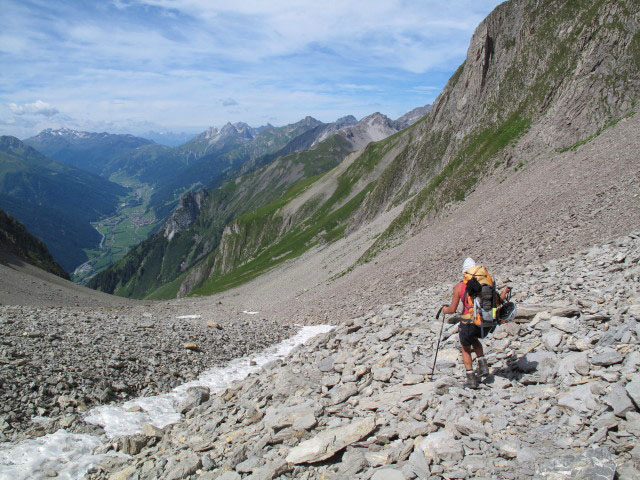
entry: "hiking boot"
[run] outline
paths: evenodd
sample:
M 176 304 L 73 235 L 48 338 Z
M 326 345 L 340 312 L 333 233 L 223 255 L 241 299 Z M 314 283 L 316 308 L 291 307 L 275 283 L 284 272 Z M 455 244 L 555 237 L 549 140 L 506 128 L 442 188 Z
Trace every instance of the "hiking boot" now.
M 490 372 L 486 358 L 481 358 L 479 359 L 478 360 L 478 374 L 481 376 L 488 376 Z
M 477 389 L 479 385 L 479 383 L 476 374 L 473 372 L 466 372 L 466 380 L 464 386 L 471 389 Z

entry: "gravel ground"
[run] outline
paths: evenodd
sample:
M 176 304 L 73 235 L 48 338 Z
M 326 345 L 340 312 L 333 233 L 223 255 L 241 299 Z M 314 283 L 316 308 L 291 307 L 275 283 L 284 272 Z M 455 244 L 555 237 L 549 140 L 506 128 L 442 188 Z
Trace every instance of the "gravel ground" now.
M 265 319 L 256 314 L 232 319 L 220 312 L 177 308 L 159 303 L 154 305 L 100 307 L 96 308 L 0 306 L 0 440 L 11 440 L 18 431 L 29 435 L 37 432 L 38 428 L 29 432 L 31 418 L 35 416 L 58 418 L 80 415 L 93 406 L 165 392 L 182 383 L 194 379 L 207 368 L 225 363 L 232 359 L 254 353 L 293 335 L 297 329 L 288 323 Z M 185 315 L 198 315 L 200 318 L 177 318 Z
M 138 302 L 100 294 L 36 271 L 33 267 L 12 263 L 0 265 L 0 409 L 0 441 L 24 432 L 32 415 L 75 415 L 89 406 L 165 390 L 233 357 L 256 351 L 293 334 L 295 322 L 305 324 L 334 323 L 373 311 L 433 282 L 456 282 L 463 259 L 469 255 L 490 267 L 500 281 L 523 265 L 542 263 L 634 231 L 640 227 L 640 116 L 624 120 L 575 152 L 538 154 L 533 162 L 528 151 L 514 153 L 514 164 L 524 163 L 520 170 L 498 170 L 494 176 L 481 183 L 463 204 L 453 205 L 401 246 L 382 252 L 374 261 L 336 279 L 330 279 L 352 265 L 394 216 L 391 211 L 369 226 L 335 244 L 312 252 L 242 287 L 211 297 L 182 299 L 169 302 Z M 184 315 L 201 315 L 200 319 L 176 319 Z M 223 328 L 207 327 L 208 321 L 218 322 Z M 184 348 L 191 341 L 199 351 Z M 242 311 L 260 312 L 250 316 Z

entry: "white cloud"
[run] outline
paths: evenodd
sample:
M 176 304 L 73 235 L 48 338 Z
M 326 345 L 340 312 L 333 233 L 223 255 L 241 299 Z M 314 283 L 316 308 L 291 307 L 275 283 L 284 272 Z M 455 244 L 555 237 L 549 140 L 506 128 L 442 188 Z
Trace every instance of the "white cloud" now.
M 138 130 L 147 122 L 159 126 L 155 129 L 218 126 L 230 121 L 244 121 L 255 126 L 267 119 L 276 124 L 293 123 L 308 114 L 327 122 L 348 114 L 360 117 L 377 110 L 396 116 L 431 101 L 463 59 L 473 29 L 499 0 L 444 0 L 421 2 L 402 0 L 345 0 L 341 2 L 320 2 L 309 0 L 287 0 L 227 2 L 204 0 L 112 0 L 108 2 L 61 2 L 53 6 L 44 0 L 4 0 L 5 27 L 0 34 L 0 69 L 5 72 L 0 100 L 0 120 L 27 128 L 27 117 L 40 129 L 48 121 L 64 122 L 71 128 L 88 130 L 97 127 Z
M 27 114 L 34 115 L 41 115 L 47 117 L 51 117 L 57 115 L 60 111 L 58 109 L 38 99 L 36 102 L 19 105 L 15 103 L 9 103 L 8 105 L 11 111 L 16 115 L 23 115 Z

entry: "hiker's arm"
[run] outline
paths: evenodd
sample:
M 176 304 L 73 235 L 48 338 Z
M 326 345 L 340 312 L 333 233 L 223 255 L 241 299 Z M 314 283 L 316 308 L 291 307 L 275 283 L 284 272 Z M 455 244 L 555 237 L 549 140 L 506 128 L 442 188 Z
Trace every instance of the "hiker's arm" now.
M 511 290 L 511 287 L 507 286 L 505 286 L 502 291 L 500 295 L 500 298 L 501 302 L 504 302 L 508 295 Z
M 446 306 L 445 304 L 442 309 L 442 313 L 446 314 L 448 315 L 456 312 L 460 298 L 459 293 L 459 287 L 457 284 L 454 288 L 452 298 L 450 305 Z

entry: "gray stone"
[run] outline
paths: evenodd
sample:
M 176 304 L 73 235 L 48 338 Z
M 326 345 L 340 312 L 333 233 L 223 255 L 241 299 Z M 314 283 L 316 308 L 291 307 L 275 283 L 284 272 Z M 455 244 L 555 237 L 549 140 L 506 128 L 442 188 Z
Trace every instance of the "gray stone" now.
M 282 458 L 279 458 L 271 462 L 270 462 L 254 471 L 252 474 L 247 477 L 247 480 L 271 480 L 280 476 L 290 470 L 291 470 L 291 466 Z
M 516 458 L 520 452 L 521 448 L 520 443 L 515 439 L 510 439 L 508 440 L 504 440 L 497 443 L 496 446 L 498 450 L 498 454 L 502 457 L 510 459 Z
M 334 362 L 334 358 L 331 356 L 329 356 L 318 362 L 318 369 L 322 372 L 331 372 L 333 369 Z
M 517 453 L 516 461 L 520 463 L 533 463 L 538 461 L 540 456 L 537 450 L 531 447 L 525 446 Z
M 382 330 L 376 334 L 378 340 L 383 341 L 387 340 L 391 337 L 392 337 L 394 333 L 394 329 L 392 328 L 387 328 Z
M 636 412 L 628 412 L 626 415 L 626 419 L 625 430 L 636 437 L 640 438 L 640 414 Z
M 424 375 L 421 375 L 409 373 L 409 374 L 405 375 L 402 382 L 405 385 L 414 385 L 420 383 L 424 381 Z
M 136 455 L 141 452 L 148 442 L 148 438 L 142 435 L 136 435 L 121 437 L 118 441 L 118 446 L 120 451 L 126 454 L 132 455 Z
M 626 387 L 625 387 L 627 395 L 629 396 L 635 405 L 636 409 L 640 409 L 640 375 L 635 375 L 631 382 L 627 383 Z
M 561 316 L 552 316 L 550 320 L 551 326 L 563 332 L 571 334 L 575 334 L 579 329 L 580 322 L 576 318 L 572 318 Z
M 268 408 L 263 420 L 266 427 L 278 430 L 291 426 L 293 430 L 307 430 L 314 427 L 317 422 L 314 408 L 307 403 L 306 404 L 290 407 L 282 407 L 278 406 Z
M 433 431 L 432 428 L 436 428 L 430 424 L 426 422 L 410 421 L 403 422 L 399 422 L 397 427 L 398 431 L 398 435 L 400 439 L 414 438 L 419 436 L 423 436 Z
M 234 471 L 229 471 L 225 472 L 221 475 L 215 477 L 215 480 L 241 480 L 241 475 Z
M 448 462 L 456 462 L 463 459 L 464 454 L 463 445 L 455 439 L 451 433 L 445 430 L 441 430 L 430 434 L 422 440 L 416 445 L 416 449 L 419 449 L 424 454 L 425 458 L 430 459 L 436 463 L 443 461 Z
M 202 466 L 201 459 L 193 454 L 189 454 L 186 458 L 180 460 L 174 468 L 167 474 L 166 479 L 169 480 L 181 480 L 193 474 Z
M 454 423 L 454 427 L 463 435 L 468 436 L 474 434 L 484 434 L 484 427 L 480 422 L 474 421 L 467 417 L 462 417 Z
M 374 430 L 376 425 L 373 417 L 354 419 L 350 424 L 343 426 L 322 431 L 314 437 L 301 443 L 290 451 L 286 458 L 286 461 L 293 464 L 308 463 L 314 463 L 328 458 L 349 445 L 367 436 Z
M 516 367 L 520 370 L 526 373 L 530 373 L 536 371 L 540 373 L 545 372 L 554 372 L 556 369 L 557 356 L 553 353 L 544 351 L 535 351 L 526 354 L 516 362 Z
M 371 480 L 407 480 L 401 470 L 389 468 L 385 468 L 377 471 L 374 474 L 371 478 Z
M 604 398 L 604 402 L 612 408 L 615 415 L 619 417 L 624 418 L 628 412 L 634 411 L 634 407 L 624 387 L 618 385 L 613 387 L 610 393 Z
M 210 396 L 210 391 L 208 387 L 204 386 L 199 386 L 195 387 L 191 387 L 187 389 L 187 395 L 186 399 L 181 402 L 178 409 L 183 414 L 196 407 L 209 400 Z
M 351 383 L 349 384 L 334 388 L 331 393 L 331 404 L 334 405 L 342 403 L 354 395 L 358 394 L 358 389 L 355 383 Z
M 591 386 L 587 384 L 584 384 L 579 386 L 571 388 L 563 395 L 558 398 L 558 405 L 563 406 L 582 413 L 588 413 L 598 408 L 598 404 L 591 390 Z
M 605 348 L 601 353 L 595 354 L 591 357 L 591 364 L 599 366 L 610 366 L 621 362 L 625 359 L 617 351 L 611 348 Z
M 338 472 L 346 476 L 352 476 L 360 472 L 366 467 L 367 463 L 363 453 L 362 449 L 352 449 L 345 452 L 342 457 L 342 462 L 339 467 Z
M 410 465 L 410 471 L 416 475 L 420 479 L 424 478 L 428 478 L 430 474 L 430 470 L 429 466 L 431 462 L 431 458 L 426 458 L 423 451 L 415 448 L 409 457 L 408 462 L 409 467 Z
M 545 348 L 549 351 L 555 351 L 558 346 L 562 340 L 562 333 L 554 331 L 543 334 L 543 341 Z
M 640 480 L 640 471 L 632 465 L 628 464 L 617 468 L 617 478 L 620 480 Z
M 373 379 L 384 382 L 388 382 L 393 374 L 393 369 L 389 367 L 377 367 L 372 369 Z
M 549 480 L 592 479 L 613 480 L 616 472 L 616 467 L 615 456 L 609 452 L 606 448 L 599 448 L 595 449 L 588 449 L 581 453 L 577 454 L 559 456 L 555 456 L 539 465 L 536 469 L 536 475 L 541 479 Z
M 585 375 L 589 374 L 590 367 L 587 352 L 570 352 L 560 358 L 558 366 L 558 376 L 569 376 L 574 374 Z
M 164 430 L 155 426 L 151 424 L 145 424 L 142 428 L 142 432 L 146 437 L 161 438 L 164 434 Z

